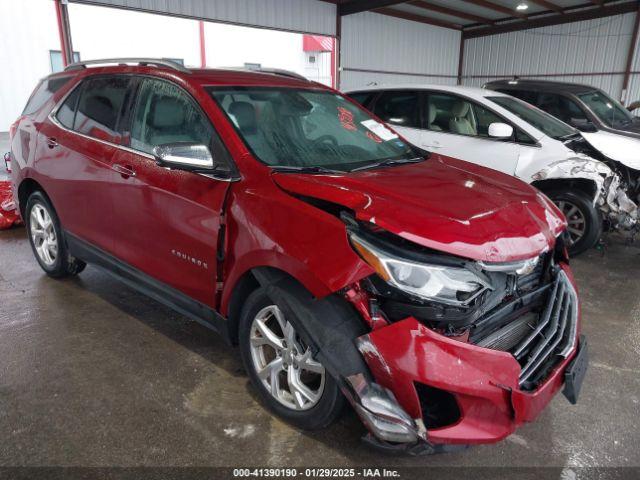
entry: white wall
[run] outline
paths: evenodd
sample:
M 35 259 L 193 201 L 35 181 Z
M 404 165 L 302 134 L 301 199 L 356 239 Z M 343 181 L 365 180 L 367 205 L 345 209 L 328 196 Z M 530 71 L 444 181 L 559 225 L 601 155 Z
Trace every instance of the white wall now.
M 121 9 L 69 3 L 69 13 L 74 51 L 78 52 L 83 60 L 118 57 L 179 58 L 188 66 L 200 67 L 199 21 Z M 60 49 L 54 1 L 50 0 L 0 0 L 0 46 L 0 67 L 3 73 L 0 77 L 0 132 L 8 130 L 10 125 L 19 115 L 38 80 L 52 72 L 49 51 Z M 317 61 L 313 66 L 307 62 L 308 56 L 303 50 L 303 34 L 207 22 L 205 26 L 207 66 L 241 66 L 245 63 L 259 63 L 264 66 L 292 70 L 327 85 L 331 85 L 331 62 L 329 53 L 315 54 Z
M 49 50 L 60 50 L 54 4 L 51 0 L 24 0 L 18 1 L 0 0 L 0 66 L 2 73 L 0 77 L 0 132 L 8 131 L 10 124 L 14 122 L 23 109 L 38 80 L 51 72 Z
M 251 25 L 283 30 L 313 33 L 325 35 L 335 35 L 336 21 L 336 6 L 327 2 L 316 0 L 78 0 L 84 2 L 166 13 L 194 18 L 213 20 L 242 25 Z
M 465 41 L 464 73 L 466 85 L 480 85 L 497 77 L 506 78 L 516 75 L 536 77 L 545 74 L 566 74 L 561 76 L 541 77 L 550 80 L 566 81 L 593 85 L 602 89 L 618 99 L 622 97 L 622 85 L 635 17 L 636 13 L 632 13 L 599 19 L 547 27 L 472 39 Z M 637 82 L 636 93 L 631 93 L 630 98 L 636 96 L 640 100 L 640 82 Z M 570 75 L 577 73 L 599 73 L 598 75 L 582 76 Z M 600 75 L 604 72 L 618 72 L 614 75 Z M 636 57 L 640 56 L 640 52 L 636 51 Z
M 264 67 L 291 70 L 314 80 L 330 85 L 331 81 L 330 77 L 331 73 L 330 53 L 316 54 L 316 68 L 312 68 L 308 61 L 308 55 L 303 50 L 303 34 L 280 31 L 237 26 L 233 25 L 207 22 L 205 26 L 205 38 L 207 66 L 212 67 L 229 67 L 242 66 L 246 63 L 259 64 Z
M 148 57 L 181 58 L 187 66 L 200 66 L 199 47 L 199 24 L 193 20 L 87 5 L 69 4 L 69 13 L 74 51 L 79 52 L 83 60 L 116 57 Z
M 362 87 L 373 82 L 380 84 L 403 83 L 438 83 L 453 84 L 457 82 L 459 52 L 461 32 L 455 30 L 404 20 L 368 12 L 343 17 L 342 26 L 341 64 L 343 69 L 341 76 L 341 89 L 345 90 Z M 368 70 L 363 72 L 353 70 Z

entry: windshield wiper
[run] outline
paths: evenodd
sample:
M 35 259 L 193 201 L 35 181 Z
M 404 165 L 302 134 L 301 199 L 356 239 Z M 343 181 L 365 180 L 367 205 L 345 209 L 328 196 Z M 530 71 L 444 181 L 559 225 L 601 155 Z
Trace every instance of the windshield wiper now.
M 427 159 L 423 157 L 417 157 L 410 159 L 388 159 L 380 161 L 370 164 L 366 165 L 350 170 L 350 172 L 354 172 L 366 170 L 371 169 L 391 166 L 403 164 L 414 163 L 419 163 Z
M 328 168 L 320 166 L 283 166 L 273 166 L 272 170 L 276 172 L 287 173 L 307 173 L 330 174 L 344 174 L 347 172 Z

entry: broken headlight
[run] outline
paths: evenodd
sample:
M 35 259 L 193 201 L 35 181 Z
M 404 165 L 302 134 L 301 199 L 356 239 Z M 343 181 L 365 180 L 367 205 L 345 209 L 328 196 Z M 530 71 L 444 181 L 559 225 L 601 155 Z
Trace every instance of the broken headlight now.
M 455 306 L 463 306 L 468 304 L 485 291 L 491 288 L 487 282 L 471 270 L 463 268 L 432 264 L 420 263 L 398 257 L 383 250 L 353 233 L 350 236 L 351 242 L 355 249 L 360 255 L 376 272 L 380 277 L 393 286 L 403 291 L 424 299 Z

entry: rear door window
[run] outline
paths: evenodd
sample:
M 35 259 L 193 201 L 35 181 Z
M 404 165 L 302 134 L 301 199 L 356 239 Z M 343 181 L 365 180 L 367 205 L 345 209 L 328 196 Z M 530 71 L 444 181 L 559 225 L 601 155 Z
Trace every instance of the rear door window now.
M 374 113 L 383 120 L 390 124 L 402 127 L 415 128 L 420 128 L 419 95 L 417 91 L 406 91 L 388 91 L 383 93 L 376 102 Z
M 375 97 L 377 92 L 354 92 L 347 95 L 361 105 L 370 110 Z
M 502 89 L 498 89 L 497 91 L 520 99 L 532 105 L 536 105 L 538 98 L 538 93 L 529 91 L 522 90 Z
M 118 123 L 129 89 L 130 77 L 119 76 L 115 77 L 104 77 L 90 78 L 84 82 L 73 126 L 75 131 L 98 139 L 115 143 L 121 143 L 122 138 L 118 131 Z
M 589 121 L 589 120 L 584 111 L 572 100 L 559 94 L 545 93 L 540 93 L 538 100 L 538 107 L 542 110 L 550 114 L 568 124 L 572 124 L 572 121 L 578 120 L 583 121 Z
M 62 76 L 64 77 L 59 77 L 42 80 L 36 88 L 29 99 L 23 111 L 23 115 L 29 115 L 38 111 L 48 101 L 52 98 L 54 94 L 64 86 L 73 76 Z

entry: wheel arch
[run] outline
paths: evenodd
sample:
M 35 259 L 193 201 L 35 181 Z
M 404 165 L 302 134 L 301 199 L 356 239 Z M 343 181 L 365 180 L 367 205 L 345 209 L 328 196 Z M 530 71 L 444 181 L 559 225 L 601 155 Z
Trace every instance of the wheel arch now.
M 580 191 L 588 195 L 593 202 L 597 199 L 599 185 L 593 180 L 585 178 L 549 178 L 532 182 L 531 185 L 546 194 L 555 191 L 563 189 Z
M 20 184 L 18 188 L 18 202 L 20 210 L 21 217 L 25 220 L 26 206 L 28 199 L 32 193 L 36 191 L 40 191 L 47 199 L 55 211 L 55 206 L 46 192 L 42 185 L 35 180 L 31 178 L 25 178 Z
M 257 289 L 277 282 L 286 279 L 293 282 L 313 295 L 303 282 L 290 273 L 277 267 L 267 266 L 258 266 L 245 271 L 234 283 L 230 290 L 227 302 L 223 302 L 221 310 L 223 314 L 226 314 L 229 337 L 233 345 L 238 345 L 239 320 L 244 303 L 251 293 Z

